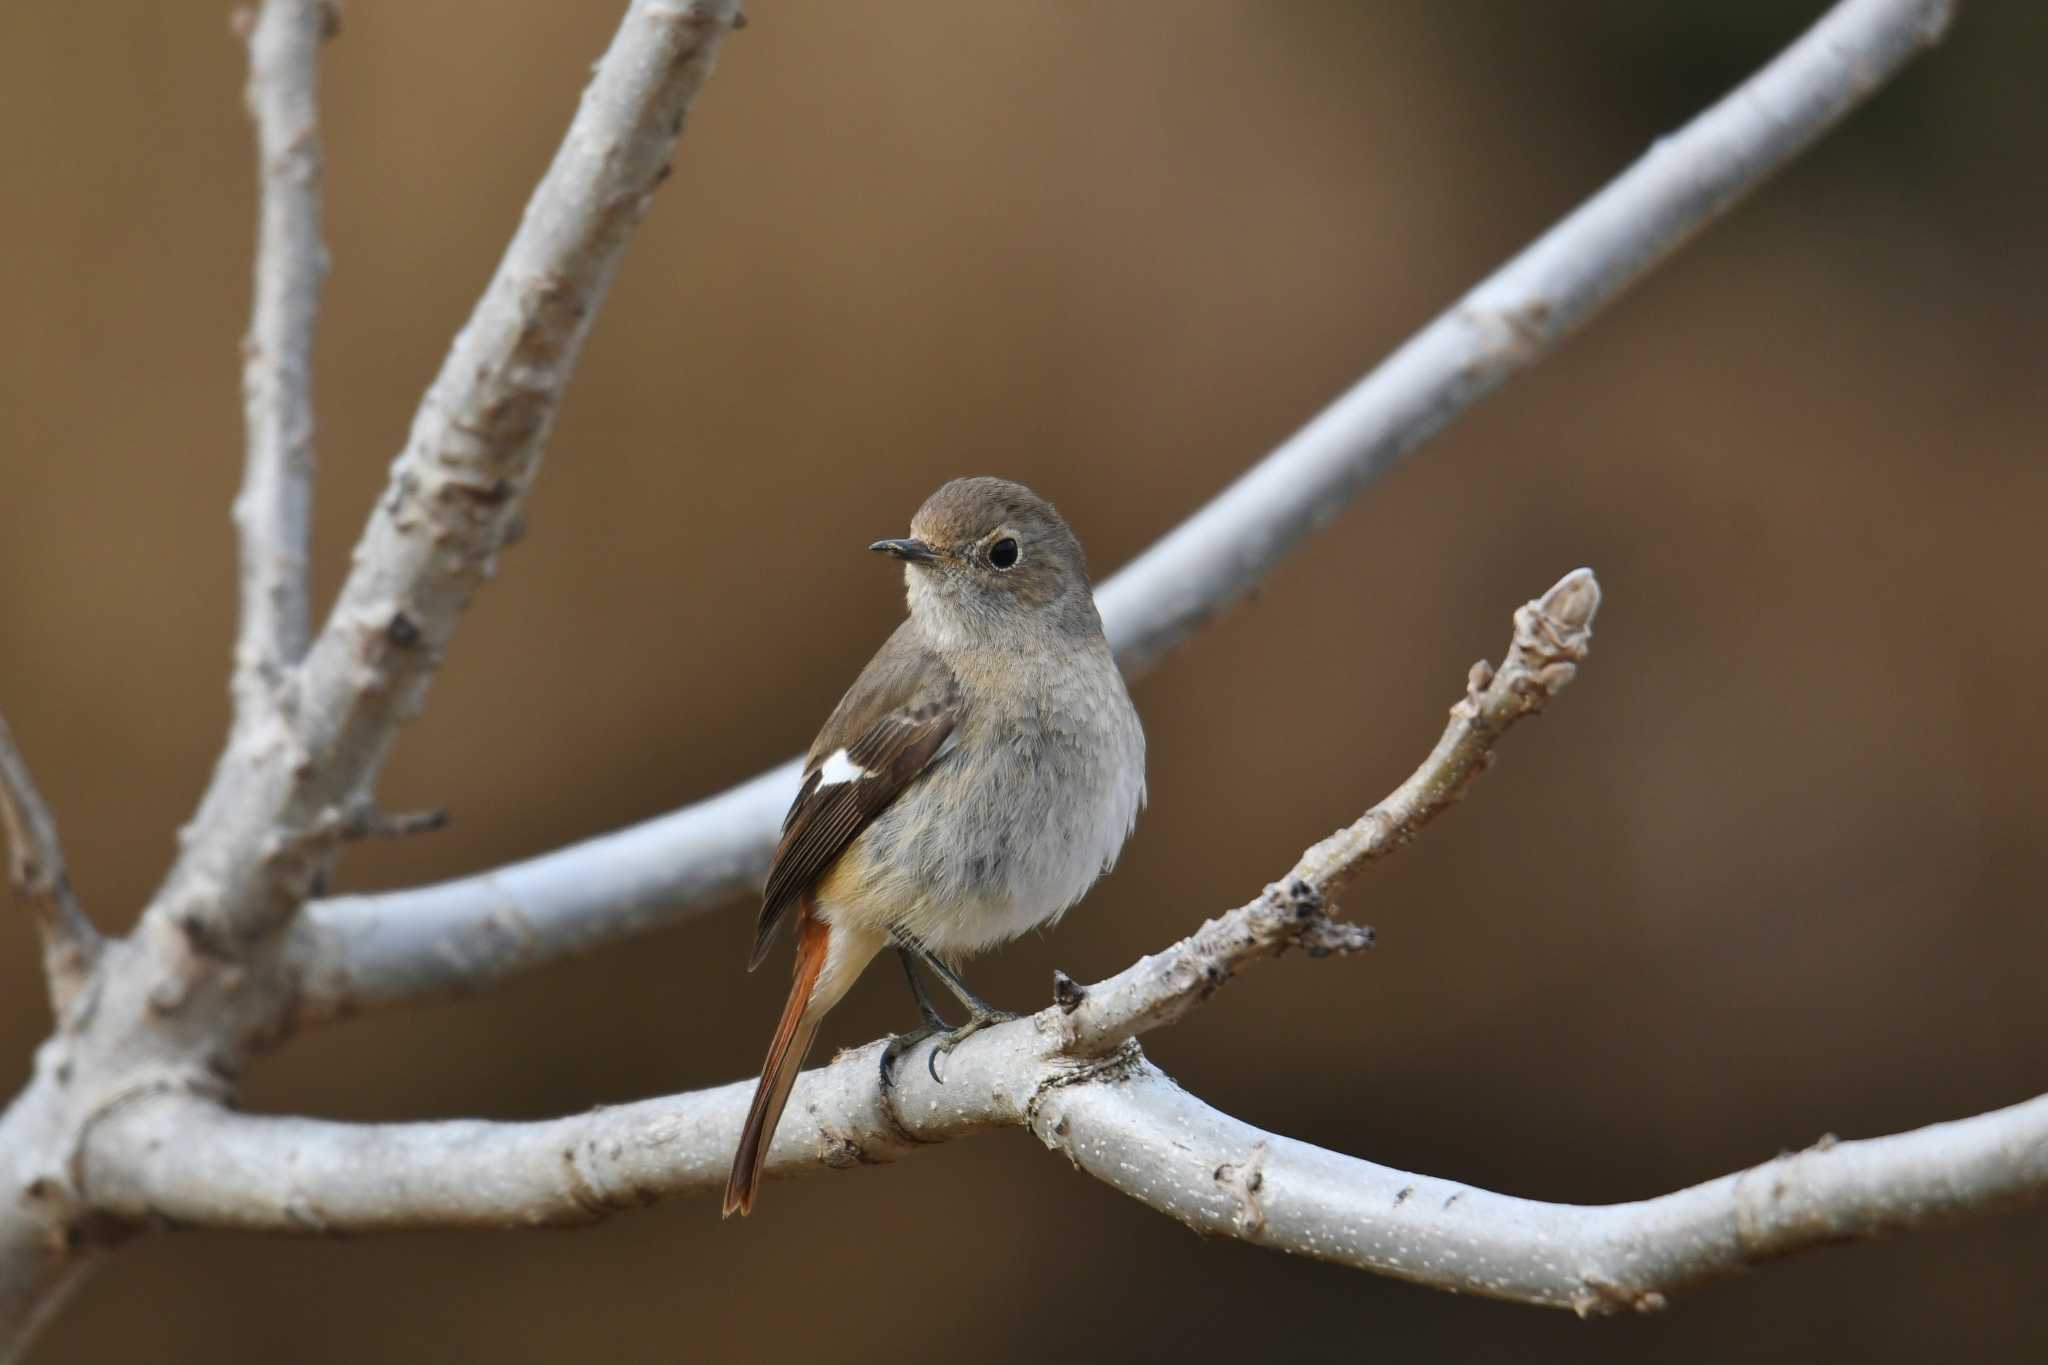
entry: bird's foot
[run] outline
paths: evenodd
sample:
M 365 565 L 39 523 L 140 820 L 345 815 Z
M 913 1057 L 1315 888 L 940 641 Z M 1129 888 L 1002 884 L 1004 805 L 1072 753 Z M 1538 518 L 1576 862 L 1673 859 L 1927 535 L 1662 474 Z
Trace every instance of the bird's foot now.
M 880 1058 L 880 1080 L 885 1091 L 892 1083 L 894 1065 L 902 1055 L 927 1039 L 949 1033 L 951 1026 L 933 1004 L 915 967 L 917 959 L 914 949 L 900 943 L 898 949 L 921 1020 L 921 1026 L 901 1034 L 892 1035 Z
M 944 1084 L 939 1068 L 940 1061 L 964 1041 L 986 1027 L 1016 1019 L 1019 1015 L 995 1008 L 975 995 L 945 961 L 908 938 L 899 937 L 896 946 L 923 1022 L 920 1028 L 892 1038 L 881 1058 L 882 1080 L 885 1088 L 891 1081 L 894 1062 L 905 1052 L 929 1038 L 939 1039 L 926 1059 L 928 1072 L 936 1083 Z M 920 961 L 941 980 L 968 1010 L 968 1023 L 951 1029 L 932 1003 L 916 968 Z
M 944 1083 L 939 1063 L 964 1041 L 987 1027 L 1012 1021 L 1021 1017 L 1015 1013 L 982 1005 L 971 1011 L 968 1021 L 960 1027 L 941 1033 L 927 1058 L 927 1070 L 935 1082 Z

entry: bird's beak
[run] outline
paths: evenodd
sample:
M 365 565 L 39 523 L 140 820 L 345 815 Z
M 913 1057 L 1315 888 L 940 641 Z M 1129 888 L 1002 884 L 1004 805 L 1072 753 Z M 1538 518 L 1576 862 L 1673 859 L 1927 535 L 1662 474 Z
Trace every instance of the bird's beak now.
M 929 563 L 939 558 L 937 552 L 923 541 L 913 538 L 880 540 L 870 546 L 871 551 L 888 553 L 901 560 L 914 563 Z

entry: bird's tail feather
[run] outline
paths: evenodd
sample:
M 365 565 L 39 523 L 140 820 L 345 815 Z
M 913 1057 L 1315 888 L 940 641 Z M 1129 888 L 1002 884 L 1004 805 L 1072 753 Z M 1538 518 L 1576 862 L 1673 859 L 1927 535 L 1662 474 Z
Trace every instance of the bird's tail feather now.
M 794 1084 L 817 1033 L 825 1009 L 813 1009 L 813 994 L 828 954 L 832 930 L 806 903 L 801 907 L 794 978 L 791 992 L 771 1043 L 740 1139 L 724 1195 L 722 1215 L 749 1214 L 763 1174 L 766 1155 Z

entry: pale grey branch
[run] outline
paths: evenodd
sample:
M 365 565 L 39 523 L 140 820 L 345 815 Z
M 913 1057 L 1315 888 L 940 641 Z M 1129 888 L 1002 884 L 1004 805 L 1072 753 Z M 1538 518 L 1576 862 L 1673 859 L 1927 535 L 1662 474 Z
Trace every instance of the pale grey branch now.
M 316 77 L 319 46 L 336 21 L 330 0 L 267 0 L 245 24 L 249 66 L 246 101 L 257 139 L 260 203 L 250 325 L 242 347 L 246 448 L 243 482 L 232 509 L 240 545 L 240 616 L 232 679 L 238 724 L 248 724 L 276 702 L 278 690 L 306 650 L 309 626 L 309 550 L 313 469 L 312 351 L 326 254 L 321 237 L 322 160 L 317 121 Z
M 1572 330 L 1805 148 L 1946 31 L 1952 0 L 1844 0 L 1767 67 L 1650 151 L 1604 189 L 1437 318 L 1288 441 L 1102 586 L 1098 596 L 1107 631 L 1128 674 L 1139 675 L 1205 621 L 1240 598 L 1279 561 L 1427 438 L 1514 373 L 1547 354 Z M 649 822 L 493 872 L 435 887 L 317 902 L 302 917 L 293 956 L 316 986 L 305 1002 L 304 1020 L 461 991 L 663 923 L 756 888 L 795 784 L 795 767 L 787 763 L 726 793 Z
M 643 823 L 494 871 L 401 893 L 344 897 L 312 902 L 290 928 L 287 949 L 300 982 L 294 1018 L 301 1025 L 430 997 L 475 992 L 540 963 L 600 946 L 623 935 L 649 930 L 673 918 L 679 905 L 712 904 L 759 889 L 766 872 L 773 841 L 734 838 L 734 829 L 775 829 L 795 793 L 801 764 L 793 760 L 709 799 Z
M 78 903 L 71 886 L 54 820 L 4 719 L 0 717 L 0 834 L 4 834 L 8 852 L 10 881 L 17 896 L 34 911 L 42 943 L 46 981 L 54 1012 L 61 1017 L 87 978 L 100 950 L 100 938 Z
M 1635 1203 L 1586 1207 L 1522 1199 L 1389 1168 L 1260 1130 L 1204 1105 L 1147 1063 L 1136 1063 L 1127 1077 L 1048 1090 L 1038 1107 L 1032 1130 L 1081 1169 L 1205 1235 L 1226 1237 L 1449 1290 L 1596 1315 L 1660 1309 L 1677 1293 L 1800 1250 L 1977 1217 L 2039 1201 L 2048 1186 L 2048 1095 L 1999 1111 L 1890 1136 L 1846 1143 L 1825 1138 L 1815 1146 L 1691 1188 Z
M 633 229 L 663 177 L 685 113 L 738 15 L 737 0 L 633 0 L 493 277 L 426 395 L 360 543 L 334 613 L 268 705 L 239 715 L 169 877 L 129 937 L 107 941 L 72 1010 L 36 1054 L 33 1078 L 0 1115 L 0 1362 L 13 1358 L 102 1244 L 103 1221 L 76 1198 L 76 1157 L 91 1133 L 153 1095 L 222 1095 L 255 1044 L 275 1034 L 290 1007 L 273 931 L 291 916 L 372 797 L 371 785 L 398 723 L 414 709 L 468 599 L 488 575 L 535 473 L 546 436 L 584 338 Z M 259 133 L 284 138 L 281 164 L 266 141 L 265 173 L 290 178 L 310 168 L 310 108 L 304 8 L 277 2 L 250 29 Z M 304 273 L 260 278 L 253 339 L 271 362 L 269 324 L 271 305 L 287 351 L 310 314 Z M 279 271 L 303 270 L 318 230 L 302 185 L 284 184 L 279 223 L 264 222 L 263 251 L 280 241 Z M 284 474 L 289 445 L 305 435 L 288 398 L 262 411 L 275 428 L 253 428 L 260 472 Z M 261 591 L 248 628 L 265 637 L 253 660 L 289 636 L 287 598 Z M 273 514 L 291 499 L 275 484 L 251 498 L 244 528 L 284 536 L 288 524 Z M 285 562 L 258 546 L 264 574 Z
M 662 179 L 685 115 L 738 11 L 737 0 L 634 0 L 593 77 L 560 149 L 533 195 L 503 258 L 417 411 L 411 432 L 354 553 L 352 570 L 275 715 L 237 731 L 185 836 L 182 854 L 149 913 L 183 929 L 211 957 L 237 957 L 299 907 L 354 810 L 363 805 L 399 723 L 421 705 L 430 676 L 472 595 L 492 572 L 539 466 L 543 447 L 588 330 L 628 241 Z
M 1025 1126 L 1081 1170 L 1197 1231 L 1455 1291 L 1597 1315 L 1663 1308 L 1675 1294 L 1799 1250 L 1948 1223 L 2037 1202 L 2048 1187 L 2048 1096 L 1970 1118 L 1885 1137 L 1820 1143 L 1730 1175 L 1642 1202 L 1587 1206 L 1522 1199 L 1384 1166 L 1261 1130 L 1207 1106 L 1131 1049 L 1086 1070 L 1043 1050 L 1044 1035 L 1022 1021 L 959 1056 L 943 1087 L 908 1067 L 890 1104 L 876 1085 L 877 1044 L 849 1052 L 801 1078 L 769 1160 L 778 1178 L 893 1161 L 923 1146 L 996 1127 Z M 549 1121 L 364 1124 L 244 1116 L 192 1097 L 152 1096 L 103 1127 L 87 1151 L 85 1184 L 102 1210 L 127 1219 L 286 1233 L 363 1233 L 425 1228 L 558 1226 L 586 1223 L 663 1198 L 715 1195 L 722 1187 L 752 1084 L 736 1084 Z

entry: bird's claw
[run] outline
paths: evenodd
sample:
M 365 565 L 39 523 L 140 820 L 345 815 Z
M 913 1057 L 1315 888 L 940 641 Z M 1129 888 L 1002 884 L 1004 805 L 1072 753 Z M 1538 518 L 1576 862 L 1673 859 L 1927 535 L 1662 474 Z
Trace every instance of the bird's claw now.
M 904 1054 L 925 1040 L 945 1032 L 943 1025 L 928 1024 L 901 1034 L 892 1035 L 882 1052 L 879 1064 L 881 1085 L 886 1091 L 893 1083 L 893 1071 L 896 1061 Z
M 940 1061 L 967 1039 L 985 1028 L 1017 1019 L 1019 1014 L 985 1007 L 974 1012 L 966 1023 L 958 1028 L 946 1031 L 939 1036 L 928 1057 L 927 1066 L 928 1072 L 936 1083 L 945 1084 L 939 1070 Z

